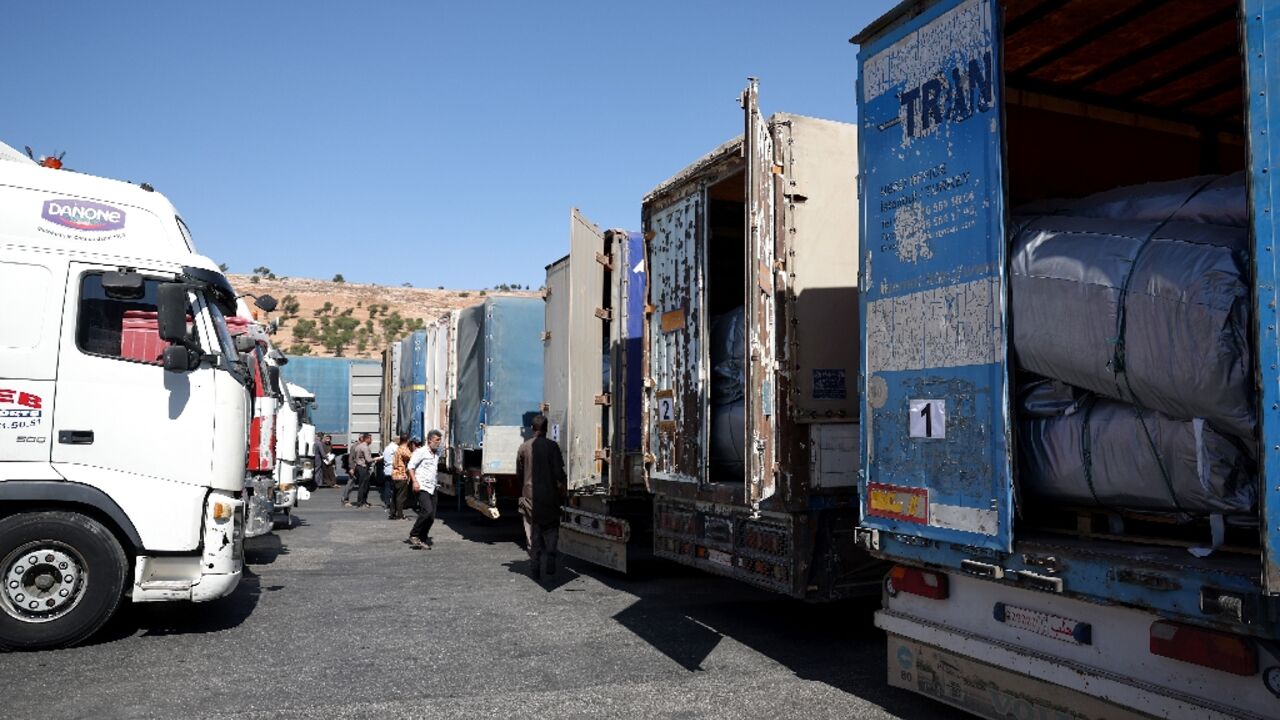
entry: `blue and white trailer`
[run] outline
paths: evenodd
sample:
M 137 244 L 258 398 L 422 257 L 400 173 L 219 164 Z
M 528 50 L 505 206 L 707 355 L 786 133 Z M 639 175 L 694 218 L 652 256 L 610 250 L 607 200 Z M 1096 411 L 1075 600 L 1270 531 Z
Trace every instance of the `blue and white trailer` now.
M 1280 349 L 1277 344 L 1276 172 L 1280 159 L 1280 96 L 1272 86 L 1280 74 L 1280 1 L 1209 2 L 921 0 L 902 3 L 857 35 L 861 245 L 862 406 L 859 540 L 876 556 L 893 562 L 876 622 L 888 635 L 888 681 L 982 716 L 993 718 L 1280 718 Z M 1014 333 L 1023 314 L 1010 300 L 1010 208 L 1047 197 L 1075 198 L 1124 185 L 1238 171 L 1247 181 L 1248 281 L 1250 372 L 1257 390 L 1256 446 L 1256 514 L 1223 529 L 1200 517 L 1162 525 L 1118 509 L 1047 507 L 1035 500 L 1036 470 L 1020 462 Z M 1111 342 L 1124 345 L 1124 325 Z

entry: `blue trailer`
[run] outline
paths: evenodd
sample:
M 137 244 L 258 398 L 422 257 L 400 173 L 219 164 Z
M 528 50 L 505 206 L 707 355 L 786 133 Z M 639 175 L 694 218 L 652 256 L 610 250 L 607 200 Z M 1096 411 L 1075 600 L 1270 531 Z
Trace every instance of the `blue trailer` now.
M 1280 51 L 1280 1 L 1099 3 L 926 0 L 903 3 L 857 35 L 861 245 L 862 410 L 859 541 L 876 556 L 893 562 L 876 622 L 888 635 L 888 681 L 987 718 L 1280 718 L 1280 349 L 1277 345 L 1276 185 L 1280 100 L 1272 87 Z M 1133 443 L 1104 458 L 1086 448 L 1069 474 L 1093 500 L 1073 504 L 1046 502 L 1046 464 L 1027 454 L 1039 439 L 1028 434 L 1030 408 L 1018 401 L 1030 352 L 1017 343 L 1030 318 L 1047 308 L 1014 303 L 1019 273 L 1009 232 L 1044 207 L 1070 208 L 1113 188 L 1193 177 L 1195 188 L 1210 187 L 1216 176 L 1242 171 L 1238 254 L 1245 268 L 1239 311 L 1248 326 L 1230 341 L 1250 348 L 1241 372 L 1256 401 L 1256 432 L 1232 439 L 1243 455 L 1257 454 L 1250 481 L 1257 500 L 1249 512 L 1226 515 L 1187 511 L 1169 483 L 1172 511 L 1134 510 L 1135 500 L 1106 500 L 1104 482 L 1131 483 L 1130 477 L 1101 478 L 1097 469 L 1149 453 L 1168 484 L 1171 458 L 1157 455 L 1150 425 L 1159 417 L 1131 392 L 1135 332 L 1172 356 L 1189 340 L 1162 328 L 1125 326 L 1125 311 L 1169 293 L 1170 281 L 1155 275 L 1132 281 L 1135 266 L 1175 233 L 1194 191 L 1161 218 L 1138 218 L 1138 199 L 1109 207 L 1108 219 L 1145 228 L 1120 282 L 1106 273 L 1115 245 L 1054 269 L 1109 288 L 1116 311 L 1097 317 L 1113 360 L 1093 372 L 1113 373 L 1140 424 Z M 1214 429 L 1203 417 L 1169 417 L 1195 430 L 1196 451 L 1181 460 L 1208 479 L 1202 435 Z M 1078 242 L 1094 242 L 1105 233 L 1091 215 Z
M 516 476 L 516 451 L 529 435 L 533 417 L 539 412 L 543 393 L 543 356 L 541 342 L 544 309 L 540 298 L 500 296 L 487 298 L 483 304 L 464 309 L 459 314 L 456 332 L 451 334 L 457 380 L 450 412 L 449 439 L 454 476 L 461 479 L 467 504 L 491 518 L 498 518 L 498 498 L 518 498 L 521 484 Z
M 345 358 L 322 358 L 290 355 L 288 363 L 280 369 L 285 380 L 310 389 L 315 395 L 315 405 L 312 415 L 317 435 L 332 434 L 334 451 L 342 454 L 360 433 L 369 432 L 374 438 L 374 448 L 381 447 L 381 415 L 382 365 L 376 360 Z
M 427 334 L 424 329 L 414 332 L 399 342 L 399 359 L 397 391 L 397 434 L 407 434 L 414 438 L 425 440 L 425 433 L 429 429 L 424 427 L 424 411 L 427 393 Z

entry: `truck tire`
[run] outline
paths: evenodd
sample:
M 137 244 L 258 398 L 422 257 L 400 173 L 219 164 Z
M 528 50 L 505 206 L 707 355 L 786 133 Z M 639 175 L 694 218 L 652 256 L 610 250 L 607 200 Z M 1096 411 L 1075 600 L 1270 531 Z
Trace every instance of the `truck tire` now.
M 83 641 L 104 625 L 121 602 L 130 561 L 115 536 L 96 520 L 73 512 L 49 511 L 14 515 L 0 521 L 0 650 L 27 650 L 63 647 Z

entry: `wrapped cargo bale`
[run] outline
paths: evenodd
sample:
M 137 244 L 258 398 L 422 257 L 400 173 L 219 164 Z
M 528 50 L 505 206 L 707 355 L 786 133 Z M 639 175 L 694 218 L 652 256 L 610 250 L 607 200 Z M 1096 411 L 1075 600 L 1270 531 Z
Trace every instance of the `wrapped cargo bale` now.
M 1246 179 L 1243 171 L 1224 176 L 1201 176 L 1178 180 L 1122 187 L 1077 199 L 1049 199 L 1026 204 L 1015 211 L 1019 215 L 1043 215 L 1054 214 L 1123 220 L 1191 222 L 1244 228 L 1249 225 Z
M 745 433 L 744 400 L 740 398 L 736 402 L 712 406 L 710 426 L 711 437 L 709 457 L 713 480 L 725 479 L 721 476 L 730 476 L 734 479 L 740 479 L 744 473 L 744 449 Z
M 1181 419 L 1201 418 L 1246 442 L 1253 453 L 1255 418 L 1249 327 L 1250 296 L 1244 248 L 1248 240 L 1246 229 L 1185 222 L 1144 222 L 1061 216 L 1016 219 L 1010 272 L 1013 343 L 1020 368 Z
M 1210 514 L 1246 514 L 1254 511 L 1257 489 L 1252 463 L 1235 440 L 1220 433 L 1203 420 L 1177 421 L 1159 413 L 1086 393 L 1064 394 L 1062 386 L 1040 385 L 1024 395 L 1019 450 L 1023 466 L 1021 477 L 1024 491 L 1043 500 L 1061 503 L 1147 511 Z
M 710 326 L 711 342 L 709 349 L 712 372 L 711 385 L 711 401 L 713 405 L 721 405 L 740 401 L 743 397 L 743 388 L 745 380 L 744 365 L 745 340 L 744 335 L 744 308 L 740 306 L 731 311 L 712 317 Z

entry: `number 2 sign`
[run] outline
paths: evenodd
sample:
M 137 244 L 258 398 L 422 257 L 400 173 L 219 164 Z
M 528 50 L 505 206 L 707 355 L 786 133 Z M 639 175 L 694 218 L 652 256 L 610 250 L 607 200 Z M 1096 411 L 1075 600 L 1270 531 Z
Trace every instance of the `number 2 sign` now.
M 910 399 L 909 404 L 909 434 L 910 438 L 933 439 L 945 439 L 946 433 L 946 401 L 942 399 Z

